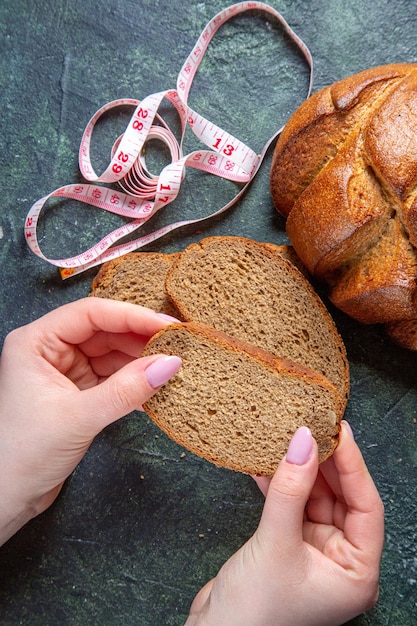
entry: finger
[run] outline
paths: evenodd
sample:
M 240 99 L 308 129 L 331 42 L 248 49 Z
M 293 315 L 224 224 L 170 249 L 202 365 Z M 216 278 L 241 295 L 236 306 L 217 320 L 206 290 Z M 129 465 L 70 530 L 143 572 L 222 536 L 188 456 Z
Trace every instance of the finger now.
M 114 351 L 97 358 L 90 358 L 90 364 L 100 383 L 102 383 L 105 378 L 109 377 L 135 359 L 136 358 L 122 352 Z
M 361 550 L 369 550 L 373 545 L 374 553 L 378 554 L 381 550 L 383 541 L 384 513 L 381 499 L 367 468 L 361 453 L 351 434 L 347 424 L 342 422 L 342 429 L 340 443 L 333 456 L 335 467 L 338 473 L 341 492 L 346 508 L 346 514 L 344 528 L 344 534 L 350 543 Z
M 308 428 L 302 427 L 297 430 L 290 443 L 287 454 L 281 462 L 270 483 L 258 531 L 260 537 L 264 539 L 267 545 L 273 545 L 278 542 L 288 550 L 299 547 L 303 540 L 302 530 L 305 507 L 314 484 L 318 469 L 318 456 L 317 445 Z
M 114 351 L 122 352 L 133 357 L 139 357 L 149 339 L 148 336 L 131 333 L 111 333 L 99 331 L 86 341 L 82 343 L 77 347 L 88 357 L 100 357 Z
M 272 476 L 263 476 L 253 475 L 252 477 L 255 481 L 256 482 L 258 487 L 265 497 L 266 497 L 272 478 Z
M 335 464 L 334 455 L 321 464 L 319 471 L 321 493 L 316 494 L 316 490 L 314 488 L 311 500 L 308 505 L 308 515 L 311 520 L 320 523 L 333 525 L 340 529 L 344 528 L 346 513 L 346 506 L 344 499 L 343 491 L 340 482 L 340 476 Z
M 331 525 L 334 523 L 334 508 L 336 497 L 323 475 L 320 467 L 315 484 L 312 490 L 306 509 L 307 516 L 310 521 L 320 524 Z
M 89 297 L 57 308 L 31 324 L 32 329 L 48 336 L 51 344 L 51 336 L 67 343 L 82 344 L 91 338 L 96 332 L 101 331 L 113 333 L 133 333 L 150 337 L 169 323 L 169 318 L 144 307 L 130 303 L 100 298 Z
M 338 471 L 335 466 L 334 458 L 334 454 L 320 465 L 320 472 L 332 493 L 337 497 L 343 499 L 342 488 L 340 484 L 340 479 Z M 339 439 L 339 446 L 341 440 L 342 434 L 342 426 Z
M 96 358 L 92 357 L 88 359 L 81 352 L 77 352 L 71 363 L 70 367 L 65 369 L 61 368 L 66 377 L 79 387 L 79 389 L 87 389 L 97 384 L 102 383 L 104 379 L 110 376 L 129 363 L 138 357 L 132 356 L 123 352 L 113 351 Z
M 80 404 L 80 418 L 86 429 L 89 423 L 91 430 L 89 434 L 94 436 L 109 424 L 135 410 L 140 408 L 158 389 L 177 373 L 182 364 L 181 359 L 176 356 L 169 356 L 160 354 L 134 360 L 95 387 L 80 392 L 79 400 Z
M 190 616 L 195 616 L 200 614 L 203 608 L 206 604 L 209 598 L 215 579 L 212 579 L 198 592 L 193 601 L 189 612 Z

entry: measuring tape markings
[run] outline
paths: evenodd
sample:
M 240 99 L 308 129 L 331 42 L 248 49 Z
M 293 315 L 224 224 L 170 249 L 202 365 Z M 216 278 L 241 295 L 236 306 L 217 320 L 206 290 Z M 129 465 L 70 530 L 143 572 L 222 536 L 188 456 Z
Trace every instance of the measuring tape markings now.
M 81 172 L 88 181 L 97 182 L 113 183 L 124 177 L 138 157 L 150 130 L 158 108 L 164 96 L 165 91 L 147 97 L 142 102 L 125 99 L 116 100 L 100 108 L 88 123 L 82 138 L 79 153 L 79 164 Z M 107 169 L 100 176 L 95 173 L 91 163 L 90 154 L 90 145 L 94 127 L 101 116 L 111 109 L 135 103 L 136 107 L 125 132 L 120 139 L 117 152 L 115 150 Z
M 223 10 L 209 21 L 182 67 L 177 78 L 177 88 L 152 94 L 141 101 L 129 98 L 115 100 L 104 105 L 90 119 L 83 134 L 79 151 L 79 167 L 85 179 L 91 183 L 118 183 L 123 192 L 93 184 L 66 185 L 54 191 L 36 202 L 29 211 L 25 224 L 25 234 L 28 245 L 35 254 L 60 268 L 63 279 L 143 246 L 184 225 L 199 223 L 222 213 L 231 207 L 243 194 L 257 172 L 269 147 L 283 129 L 278 130 L 267 142 L 259 155 L 232 135 L 211 122 L 188 106 L 187 100 L 194 76 L 215 33 L 231 17 L 248 10 L 258 9 L 274 16 L 301 50 L 310 67 L 310 80 L 307 97 L 311 94 L 313 78 L 313 61 L 308 48 L 275 9 L 261 2 L 241 2 Z M 47 201 L 53 196 L 74 199 L 133 220 L 114 230 L 86 251 L 73 257 L 64 259 L 49 259 L 41 252 L 37 236 L 37 227 L 40 214 Z M 114 246 L 117 241 L 138 229 L 159 210 L 176 199 L 187 167 L 201 170 L 219 177 L 243 184 L 242 188 L 229 203 L 206 217 L 175 222 L 130 242 Z M 109 164 L 101 176 L 95 173 L 90 157 L 90 147 L 94 128 L 101 116 L 110 110 L 126 105 L 136 107 L 125 131 L 114 143 Z M 172 161 L 156 176 L 148 173 L 144 153 L 145 142 L 157 138 L 168 146 Z M 165 97 L 177 110 L 181 123 L 181 137 L 179 143 L 157 111 Z M 183 157 L 182 146 L 187 124 L 198 139 L 211 150 L 196 150 Z

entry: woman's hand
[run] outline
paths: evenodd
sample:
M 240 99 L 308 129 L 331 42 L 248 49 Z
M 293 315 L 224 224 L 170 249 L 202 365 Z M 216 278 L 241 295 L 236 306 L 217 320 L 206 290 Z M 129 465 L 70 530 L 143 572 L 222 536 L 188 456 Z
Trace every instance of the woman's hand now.
M 30 324 L 11 332 L 6 338 L 0 363 L 0 545 L 30 519 L 46 509 L 55 499 L 65 480 L 85 454 L 93 439 L 105 427 L 141 405 L 181 367 L 181 361 L 178 357 L 161 355 L 139 358 L 145 344 L 152 335 L 174 320 L 137 305 L 97 298 L 87 298 L 61 307 Z
M 201 590 L 194 600 L 185 626 L 336 626 L 345 622 L 373 606 L 378 596 L 379 569 L 383 545 L 384 525 L 383 505 L 348 425 L 343 422 L 340 443 L 332 457 L 318 467 L 317 445 L 308 429 L 302 428 L 297 431 L 273 478 L 256 479 L 266 498 L 263 512 L 258 529 L 249 541 L 225 563 L 216 577 Z

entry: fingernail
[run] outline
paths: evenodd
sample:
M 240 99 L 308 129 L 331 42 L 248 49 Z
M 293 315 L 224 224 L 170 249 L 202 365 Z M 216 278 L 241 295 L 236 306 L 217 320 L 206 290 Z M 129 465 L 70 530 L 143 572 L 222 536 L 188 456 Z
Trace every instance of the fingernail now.
M 145 377 L 152 388 L 156 389 L 167 382 L 170 378 L 176 374 L 182 365 L 182 360 L 176 356 L 163 356 L 159 358 L 146 368 L 145 373 Z
M 341 421 L 343 422 L 341 423 L 345 425 L 345 426 L 352 438 L 354 439 L 354 435 L 351 427 L 349 423 L 345 420 Z
M 310 457 L 313 449 L 313 440 L 311 432 L 309 428 L 303 426 L 297 429 L 290 442 L 286 456 L 286 461 L 291 464 L 302 465 L 306 463 Z
M 181 323 L 180 320 L 172 316 L 162 313 L 158 313 L 157 315 L 163 319 L 169 322 L 176 323 Z

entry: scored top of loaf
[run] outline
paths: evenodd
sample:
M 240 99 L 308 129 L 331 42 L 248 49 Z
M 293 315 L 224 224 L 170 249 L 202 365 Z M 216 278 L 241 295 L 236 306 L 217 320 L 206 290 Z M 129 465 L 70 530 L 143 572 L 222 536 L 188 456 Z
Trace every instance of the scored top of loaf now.
M 329 298 L 336 306 L 362 323 L 381 323 L 417 319 L 417 186 L 417 63 L 399 63 L 374 67 L 345 78 L 320 90 L 302 104 L 291 117 L 277 142 L 271 166 L 271 194 L 277 210 L 287 217 L 286 229 L 294 248 L 311 273 L 330 285 Z
M 194 453 L 218 465 L 251 474 L 271 475 L 286 452 L 292 433 L 301 425 L 309 426 L 318 444 L 320 462 L 330 456 L 337 444 L 341 418 L 339 395 L 334 386 L 322 375 L 228 336 L 210 327 L 195 323 L 172 324 L 151 338 L 143 354 L 147 355 L 157 353 L 174 354 L 182 358 L 183 364 L 178 373 L 151 398 L 144 405 L 144 409 L 167 435 Z
M 277 355 L 311 368 L 327 377 L 339 391 L 344 409 L 349 393 L 349 368 L 344 345 L 333 320 L 322 302 L 309 283 L 296 268 L 272 247 L 241 237 L 209 237 L 189 246 L 175 261 L 167 274 L 166 289 L 184 320 L 201 322 Z
M 378 104 L 378 97 L 386 97 L 390 90 L 403 78 L 416 71 L 417 64 L 399 63 L 371 68 L 345 78 L 318 91 L 300 105 L 287 122 L 277 141 L 271 166 L 270 184 L 272 197 L 277 208 L 283 215 L 288 216 L 294 203 L 321 170 L 336 154 L 340 145 L 344 143 L 350 131 L 359 125 L 363 116 L 367 117 Z

